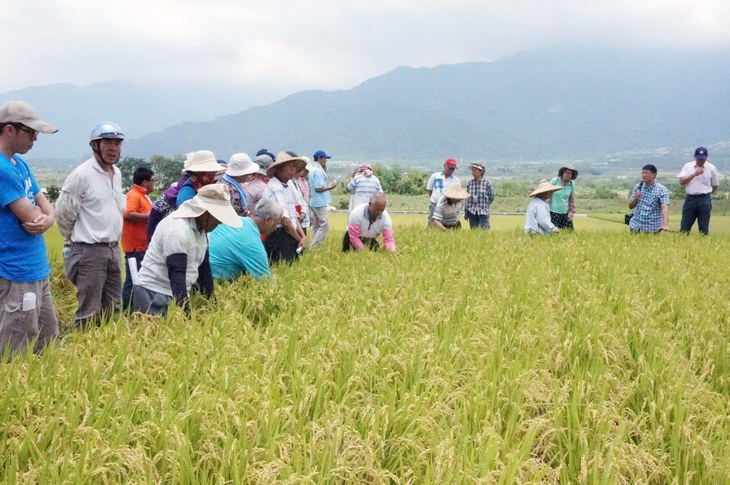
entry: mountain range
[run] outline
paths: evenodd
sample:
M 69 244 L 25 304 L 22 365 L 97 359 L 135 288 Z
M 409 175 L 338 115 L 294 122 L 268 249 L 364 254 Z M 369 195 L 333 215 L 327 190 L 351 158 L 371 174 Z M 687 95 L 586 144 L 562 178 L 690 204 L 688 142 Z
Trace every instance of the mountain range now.
M 274 103 L 255 107 L 210 122 L 179 124 L 132 141 L 127 151 L 143 157 L 155 153 L 171 154 L 207 148 L 224 158 L 238 151 L 250 152 L 264 146 L 270 149 L 291 149 L 309 154 L 322 147 L 339 158 L 359 160 L 442 160 L 446 158 L 489 159 L 549 158 L 668 146 L 695 146 L 730 139 L 730 51 L 695 53 L 569 49 L 557 49 L 534 54 L 522 53 L 496 61 L 421 68 L 402 67 L 369 80 L 350 90 L 333 92 L 302 91 Z
M 180 123 L 125 141 L 124 155 L 146 158 L 154 154 L 171 156 L 205 148 L 214 151 L 220 159 L 240 151 L 253 153 L 263 146 L 273 151 L 291 150 L 308 155 L 321 148 L 341 160 L 436 161 L 448 158 L 513 160 L 526 159 L 538 160 L 659 147 L 692 147 L 730 140 L 730 51 L 677 52 L 557 48 L 535 53 L 521 53 L 491 62 L 478 62 L 423 68 L 402 67 L 368 80 L 348 91 L 301 91 L 270 104 L 255 106 L 210 121 Z M 140 112 L 159 125 L 158 110 L 173 115 L 177 106 L 151 104 Z M 70 104 L 65 116 L 72 119 L 78 110 Z M 138 132 L 150 128 L 140 123 Z M 137 109 L 140 103 L 127 101 Z

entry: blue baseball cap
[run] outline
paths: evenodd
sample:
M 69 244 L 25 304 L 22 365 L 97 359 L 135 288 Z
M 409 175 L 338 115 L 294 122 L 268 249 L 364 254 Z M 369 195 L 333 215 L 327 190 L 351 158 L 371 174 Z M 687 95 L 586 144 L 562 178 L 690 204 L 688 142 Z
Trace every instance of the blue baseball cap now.
M 703 147 L 700 147 L 695 150 L 695 157 L 699 159 L 704 160 L 708 158 L 708 154 L 707 149 Z
M 330 159 L 331 157 L 326 154 L 323 150 L 320 150 L 316 152 L 313 157 L 315 160 L 319 157 L 324 157 L 322 158 Z

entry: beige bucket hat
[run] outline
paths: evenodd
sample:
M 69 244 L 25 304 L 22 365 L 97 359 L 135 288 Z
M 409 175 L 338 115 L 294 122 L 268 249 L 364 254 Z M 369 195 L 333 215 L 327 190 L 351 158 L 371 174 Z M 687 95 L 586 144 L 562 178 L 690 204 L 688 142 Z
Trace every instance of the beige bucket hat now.
M 40 120 L 39 116 L 35 108 L 27 102 L 21 101 L 10 101 L 0 106 L 0 123 L 19 123 L 41 133 L 48 134 L 55 133 L 60 130 L 56 127 Z
M 298 172 L 305 168 L 306 164 L 306 161 L 300 157 L 294 157 L 283 151 L 278 153 L 276 157 L 276 161 L 272 164 L 266 169 L 266 175 L 272 178 L 276 168 L 288 162 L 293 161 L 297 167 L 296 172 Z
M 470 195 L 464 188 L 459 185 L 453 185 L 447 189 L 442 192 L 442 196 L 455 200 L 462 200 L 466 199 L 470 197 Z
M 221 166 L 218 162 L 213 152 L 205 150 L 193 152 L 187 154 L 182 173 L 189 171 L 192 172 L 223 172 L 227 169 Z
M 220 222 L 234 228 L 241 228 L 243 223 L 233 208 L 230 201 L 230 196 L 225 186 L 220 184 L 212 184 L 201 187 L 196 195 L 191 199 L 185 202 L 175 211 L 170 215 L 174 218 L 195 218 L 207 212 Z
M 555 192 L 563 189 L 563 187 L 553 185 L 548 181 L 544 179 L 539 182 L 539 183 L 536 189 L 530 193 L 530 198 L 540 194 L 550 192 Z
M 258 170 L 258 165 L 254 164 L 250 158 L 246 153 L 233 154 L 228 163 L 228 167 L 226 171 L 226 174 L 233 177 L 249 175 L 252 174 Z

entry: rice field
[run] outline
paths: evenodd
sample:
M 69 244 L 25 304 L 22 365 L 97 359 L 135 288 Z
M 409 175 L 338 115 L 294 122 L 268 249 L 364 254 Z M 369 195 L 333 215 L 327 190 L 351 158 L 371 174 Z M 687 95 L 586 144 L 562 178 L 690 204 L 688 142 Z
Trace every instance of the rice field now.
M 196 301 L 192 322 L 176 310 L 163 320 L 139 316 L 112 321 L 86 333 L 65 330 L 61 339 L 41 356 L 22 356 L 0 367 L 0 483 L 220 483 L 569 484 L 727 484 L 730 476 L 730 277 L 723 264 L 730 259 L 730 239 L 723 218 L 713 218 L 709 238 L 671 233 L 631 236 L 623 224 L 595 218 L 578 218 L 575 233 L 533 238 L 521 234 L 522 217 L 494 217 L 492 233 L 466 231 L 450 234 L 424 229 L 425 216 L 395 216 L 397 253 L 340 253 L 345 215 L 334 215 L 328 244 L 291 267 L 274 267 L 275 284 L 257 284 L 248 277 L 216 288 L 217 302 Z M 73 288 L 64 280 L 57 234 L 48 234 L 54 272 L 53 287 L 61 320 L 69 321 L 74 309 Z

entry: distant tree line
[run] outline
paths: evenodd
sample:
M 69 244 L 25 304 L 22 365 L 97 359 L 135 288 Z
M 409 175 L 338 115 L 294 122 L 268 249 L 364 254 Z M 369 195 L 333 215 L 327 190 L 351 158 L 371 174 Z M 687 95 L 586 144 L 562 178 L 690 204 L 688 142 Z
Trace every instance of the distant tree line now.
M 133 174 L 138 167 L 146 167 L 151 169 L 155 174 L 155 191 L 165 190 L 173 183 L 180 179 L 184 165 L 184 156 L 180 155 L 170 158 L 155 155 L 151 157 L 149 162 L 140 158 L 126 157 L 118 164 L 122 177 L 122 185 L 125 192 L 133 187 Z
M 382 186 L 383 190 L 386 194 L 413 195 L 422 195 L 427 193 L 426 187 L 430 174 L 417 169 L 407 168 L 403 170 L 399 164 L 393 164 L 389 169 L 378 162 L 372 166 L 374 174 L 378 177 Z

